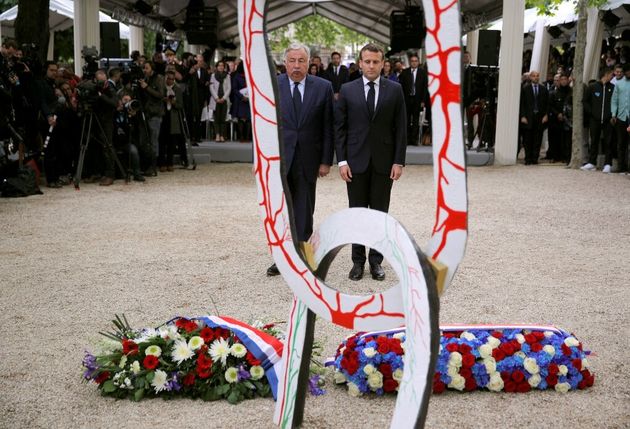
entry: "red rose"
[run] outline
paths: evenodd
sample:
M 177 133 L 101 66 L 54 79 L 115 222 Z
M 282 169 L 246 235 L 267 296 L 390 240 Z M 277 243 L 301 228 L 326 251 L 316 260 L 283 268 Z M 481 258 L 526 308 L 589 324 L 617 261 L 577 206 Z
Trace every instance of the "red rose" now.
M 587 388 L 587 383 L 585 379 L 582 379 L 578 384 L 578 389 L 582 390 L 586 388 Z
M 527 344 L 531 344 L 530 345 L 538 341 L 536 337 L 531 333 L 525 335 L 525 342 L 526 340 Z
M 558 377 L 556 375 L 552 375 L 550 374 L 546 377 L 546 381 L 549 387 L 553 387 L 556 385 L 558 381 Z
M 187 333 L 191 333 L 197 330 L 198 328 L 198 324 L 194 321 L 191 320 L 186 323 L 183 328 Z
M 505 357 L 505 353 L 498 348 L 494 348 L 492 354 L 493 358 L 498 362 L 504 359 Z
M 521 344 L 516 340 L 512 340 L 511 343 L 513 347 L 514 353 L 521 350 Z
M 255 357 L 252 353 L 248 351 L 246 355 L 246 361 L 252 366 L 256 366 L 261 364 L 261 361 L 255 358 Z
M 468 368 L 463 368 L 459 371 L 459 375 L 465 378 L 472 378 L 472 371 Z
M 446 347 L 447 351 L 448 351 L 451 353 L 458 351 L 458 345 L 455 343 L 448 343 Z
M 194 373 L 190 373 L 186 375 L 183 380 L 183 385 L 186 386 L 191 386 L 193 385 L 195 381 L 195 377 Z
M 525 376 L 522 371 L 518 370 L 513 372 L 511 377 L 513 381 L 514 381 L 517 383 L 521 383 L 525 378 Z
M 571 349 L 567 345 L 563 343 L 561 347 L 562 351 L 562 353 L 566 356 L 570 356 L 572 352 Z
M 196 372 L 197 374 L 200 379 L 204 379 L 209 378 L 212 374 L 212 370 L 208 368 L 209 369 L 203 369 L 198 366 L 197 365 Z
M 268 330 L 274 327 L 275 325 L 275 323 L 269 323 L 265 325 L 261 328 L 264 330 Z
M 459 352 L 463 355 L 470 353 L 472 349 L 471 348 L 469 345 L 465 344 L 460 344 L 459 347 Z
M 200 332 L 199 335 L 204 341 L 205 342 L 211 342 L 215 337 L 214 330 L 208 327 L 204 327 Z
M 504 383 L 504 390 L 507 392 L 516 392 L 517 384 L 513 381 L 512 380 L 508 380 L 508 381 Z
M 576 358 L 571 361 L 574 367 L 579 371 L 583 370 L 582 369 L 582 360 L 578 358 Z
M 594 375 L 591 374 L 589 370 L 582 370 L 581 373 L 583 377 L 583 381 L 585 381 L 586 387 L 589 387 L 593 386 L 594 382 Z
M 110 373 L 108 371 L 104 371 L 99 374 L 94 381 L 99 385 L 103 383 L 110 377 Z
M 445 338 L 451 338 L 455 337 L 455 334 L 448 332 L 450 333 L 444 333 L 443 336 Z
M 378 370 L 383 374 L 384 378 L 391 378 L 392 376 L 392 369 L 390 364 L 381 364 L 380 366 L 379 364 Z
M 527 381 L 523 381 L 517 385 L 517 391 L 521 393 L 525 393 L 530 391 L 531 390 L 531 386 L 530 385 Z
M 446 384 L 441 381 L 435 381 L 433 384 L 433 393 L 439 394 L 444 392 L 446 389 Z
M 468 391 L 472 391 L 476 389 L 477 388 L 477 384 L 474 378 L 470 377 L 472 378 L 466 378 L 465 385 L 465 390 Z
M 494 331 L 491 333 L 491 337 L 492 336 L 498 339 L 501 339 L 503 336 L 502 332 L 498 331 Z
M 531 345 L 531 350 L 534 352 L 538 352 L 542 350 L 543 348 L 543 346 L 538 342 Z
M 204 370 L 208 370 L 212 367 L 213 363 L 213 361 L 211 358 L 204 354 L 200 354 L 197 359 L 197 365 L 198 369 Z
M 377 348 L 378 352 L 382 354 L 386 354 L 390 352 L 390 349 L 388 344 L 384 343 L 377 346 L 379 347 Z
M 390 349 L 390 351 L 396 354 L 396 355 L 400 355 L 404 354 L 404 350 L 402 349 L 401 342 L 398 340 L 396 340 L 389 343 Z
M 558 374 L 559 370 L 559 368 L 557 364 L 555 363 L 551 363 L 548 368 L 548 371 L 549 375 L 553 375 L 554 376 Z
M 462 359 L 462 366 L 466 368 L 472 367 L 475 364 L 476 360 L 475 356 L 471 354 L 465 354 Z
M 123 354 L 128 355 L 132 355 L 138 353 L 138 345 L 133 341 L 132 340 L 124 339 L 123 341 L 122 339 Z
M 538 341 L 540 341 L 544 339 L 545 337 L 544 333 L 541 331 L 535 331 L 531 333 L 534 335 Z
M 179 318 L 175 323 L 176 327 L 183 329 L 188 322 L 188 320 L 184 318 Z
M 143 366 L 149 370 L 153 370 L 154 369 L 159 365 L 159 361 L 157 357 L 152 355 L 148 355 L 144 358 L 143 362 Z
M 504 371 L 500 372 L 500 374 L 501 377 L 504 382 L 504 383 L 510 380 L 511 378 L 511 374 L 507 371 Z
M 357 371 L 359 367 L 359 364 L 357 360 L 348 360 L 346 365 L 346 369 L 350 375 L 354 375 Z
M 499 346 L 499 350 L 501 350 L 506 356 L 510 356 L 514 353 L 513 346 L 508 342 L 509 343 L 504 343 Z
M 220 337 L 227 340 L 230 336 L 230 331 L 226 329 L 220 328 Z
M 384 392 L 394 392 L 398 386 L 398 382 L 390 378 L 384 380 L 383 388 Z

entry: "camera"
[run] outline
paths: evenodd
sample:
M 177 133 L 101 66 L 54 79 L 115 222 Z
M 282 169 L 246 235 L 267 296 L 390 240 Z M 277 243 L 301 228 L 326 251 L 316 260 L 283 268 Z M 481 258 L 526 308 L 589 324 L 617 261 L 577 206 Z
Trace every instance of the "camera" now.
M 90 47 L 84 46 L 81 51 L 82 56 L 86 64 L 83 67 L 83 79 L 93 79 L 97 70 L 99 69 L 98 63 L 99 55 L 98 50 L 94 47 Z
M 124 104 L 124 108 L 131 113 L 134 112 L 138 111 L 141 109 L 141 105 L 140 101 L 136 99 L 133 99 Z
M 82 111 L 91 111 L 94 105 L 97 101 L 99 99 L 100 93 L 103 89 L 105 84 L 104 82 L 89 80 L 83 80 L 77 87 L 77 92 L 79 107 Z

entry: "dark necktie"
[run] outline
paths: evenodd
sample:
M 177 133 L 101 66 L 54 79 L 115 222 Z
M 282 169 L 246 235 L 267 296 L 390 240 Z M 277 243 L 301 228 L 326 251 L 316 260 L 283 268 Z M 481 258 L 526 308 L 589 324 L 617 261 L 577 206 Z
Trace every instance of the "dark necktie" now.
M 369 88 L 367 96 L 367 104 L 368 112 L 370 120 L 371 120 L 374 114 L 375 102 L 375 83 L 371 80 L 368 84 Z
M 538 113 L 539 109 L 538 106 L 538 85 L 536 84 L 533 85 L 534 99 L 534 113 Z
M 294 84 L 293 95 L 293 103 L 297 118 L 299 119 L 302 104 L 302 100 L 301 95 L 299 89 L 299 82 L 295 82 Z
M 416 69 L 412 69 L 411 71 L 412 77 L 412 81 L 411 94 L 409 95 L 414 96 L 415 96 L 416 90 L 415 85 L 416 79 L 415 72 L 416 74 Z

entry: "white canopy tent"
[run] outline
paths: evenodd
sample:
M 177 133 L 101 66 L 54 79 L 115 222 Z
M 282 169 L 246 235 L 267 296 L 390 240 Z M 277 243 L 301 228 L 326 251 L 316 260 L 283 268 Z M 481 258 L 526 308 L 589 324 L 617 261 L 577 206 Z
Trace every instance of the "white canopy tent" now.
M 74 14 L 74 2 L 71 0 L 50 0 L 49 11 L 49 26 L 50 36 L 48 50 L 48 59 L 52 59 L 54 46 L 54 32 L 65 30 L 73 26 Z M 0 35 L 3 37 L 14 37 L 14 27 L 18 12 L 18 6 L 14 6 L 0 15 Z M 121 39 L 130 39 L 130 31 L 129 26 L 119 22 L 119 30 Z M 117 22 L 103 12 L 99 12 L 99 22 Z

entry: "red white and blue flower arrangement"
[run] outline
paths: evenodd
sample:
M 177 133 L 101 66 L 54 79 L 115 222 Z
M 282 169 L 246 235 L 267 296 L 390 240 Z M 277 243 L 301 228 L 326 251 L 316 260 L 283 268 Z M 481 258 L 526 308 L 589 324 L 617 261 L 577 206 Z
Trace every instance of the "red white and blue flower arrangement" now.
M 162 397 L 167 399 L 181 396 L 211 400 L 226 399 L 231 403 L 237 403 L 244 399 L 269 396 L 272 392 L 275 397 L 277 382 L 276 369 L 282 353 L 281 333 L 272 324 L 253 327 L 233 319 L 211 316 L 194 319 L 177 318 L 156 329 L 133 330 L 125 318 L 116 316 L 114 333 L 102 333 L 107 339 L 96 356 L 87 351 L 82 363 L 84 368 L 83 380 L 95 382 L 103 395 L 118 398 L 128 398 L 137 401 L 145 397 Z
M 564 331 L 550 327 L 479 328 L 471 327 L 443 329 L 440 342 L 440 350 L 433 381 L 433 393 L 442 393 L 447 389 L 459 391 L 487 390 L 497 392 L 527 392 L 531 390 L 554 389 L 559 392 L 586 388 L 593 385 L 594 375 L 590 372 L 587 357 L 588 353 L 575 337 Z M 339 347 L 333 361 L 328 363 L 335 368 L 335 381 L 340 384 L 347 383 L 349 394 L 356 397 L 371 392 L 381 395 L 390 392 L 396 392 L 403 375 L 403 359 L 405 344 L 405 334 L 402 328 L 395 331 L 367 333 L 358 333 L 345 340 Z

